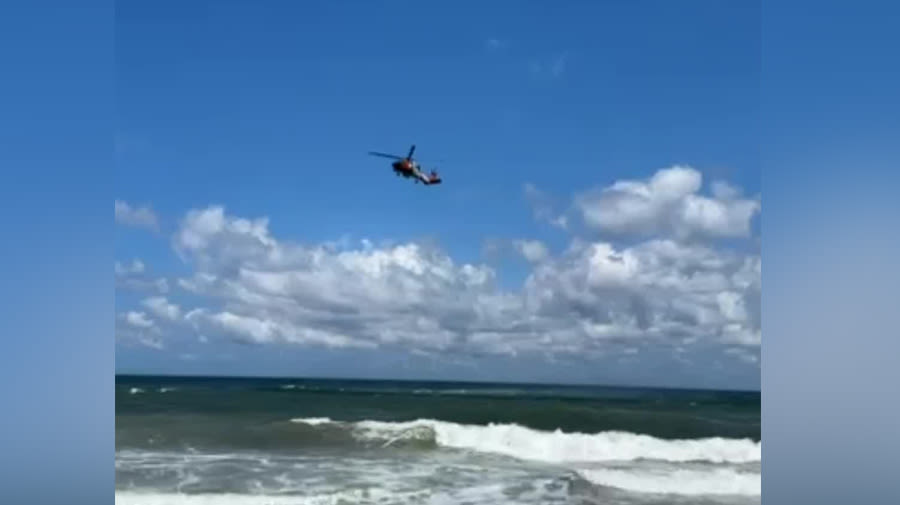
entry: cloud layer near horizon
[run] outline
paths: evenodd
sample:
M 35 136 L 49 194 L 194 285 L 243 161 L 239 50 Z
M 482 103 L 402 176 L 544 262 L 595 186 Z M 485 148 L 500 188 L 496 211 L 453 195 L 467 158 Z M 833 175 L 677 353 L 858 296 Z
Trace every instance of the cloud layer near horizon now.
M 116 264 L 119 288 L 148 291 L 140 306 L 119 316 L 116 327 L 120 337 L 158 346 L 173 331 L 208 338 L 226 338 L 246 343 L 365 348 L 401 348 L 417 352 L 468 355 L 544 354 L 559 358 L 576 355 L 581 358 L 613 354 L 631 355 L 648 346 L 682 352 L 694 345 L 715 345 L 745 360 L 757 362 L 761 338 L 760 323 L 761 259 L 757 253 L 714 247 L 713 238 L 750 238 L 752 218 L 760 211 L 759 200 L 742 198 L 739 189 L 721 182 L 712 183 L 712 196 L 701 196 L 702 176 L 693 169 L 673 166 L 644 181 L 623 181 L 575 196 L 571 207 L 591 232 L 604 234 L 589 240 L 573 236 L 566 250 L 554 255 L 544 243 L 531 239 L 511 240 L 510 246 L 528 260 L 532 268 L 519 290 L 499 288 L 498 271 L 485 264 L 457 263 L 446 251 L 418 242 L 379 247 L 365 240 L 354 246 L 336 243 L 304 244 L 271 235 L 268 219 L 232 216 L 221 205 L 191 210 L 183 216 L 172 239 L 172 249 L 192 270 L 192 274 L 178 279 L 147 279 L 144 263 Z M 529 185 L 525 194 L 535 206 L 535 217 L 566 228 L 566 216 L 554 216 L 541 192 Z M 166 297 L 170 284 L 191 301 L 191 306 L 180 306 Z M 637 240 L 626 246 L 612 240 L 624 236 Z

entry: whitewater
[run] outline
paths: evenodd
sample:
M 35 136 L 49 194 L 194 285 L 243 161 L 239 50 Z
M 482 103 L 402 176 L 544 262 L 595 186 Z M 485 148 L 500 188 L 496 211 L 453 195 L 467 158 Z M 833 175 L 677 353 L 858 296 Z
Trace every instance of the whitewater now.
M 734 394 L 613 391 L 575 392 L 542 391 L 493 385 L 484 387 L 423 384 L 300 384 L 231 382 L 123 384 L 117 390 L 116 504 L 127 505 L 184 504 L 265 505 L 448 505 L 577 504 L 582 505 L 761 504 L 761 446 L 756 399 Z
M 750 440 L 732 440 L 717 438 L 690 440 L 661 440 L 650 436 L 621 432 L 611 432 L 592 434 L 555 432 L 544 432 L 516 425 L 490 424 L 486 426 L 463 425 L 435 420 L 418 420 L 404 423 L 369 421 L 349 423 L 349 429 L 361 439 L 387 440 L 386 445 L 402 439 L 433 439 L 439 446 L 501 454 L 523 459 L 556 463 L 573 462 L 656 460 L 675 462 L 704 461 L 715 463 L 747 463 L 761 461 L 761 443 Z M 296 423 L 305 423 L 319 426 L 334 422 L 326 418 L 292 419 Z
M 327 418 L 292 419 L 296 423 L 320 426 L 330 424 L 343 425 L 361 440 L 385 441 L 384 447 L 401 440 L 432 440 L 440 447 L 503 455 L 524 460 L 569 465 L 579 476 L 599 485 L 655 494 L 760 496 L 761 480 L 759 471 L 741 471 L 728 467 L 707 466 L 706 470 L 687 470 L 650 464 L 658 463 L 757 464 L 761 462 L 761 443 L 747 439 L 737 440 L 714 438 L 691 440 L 661 440 L 650 436 L 621 432 L 586 434 L 582 433 L 544 432 L 515 425 L 501 425 L 473 426 L 426 419 L 409 422 L 393 422 L 364 421 L 353 423 L 335 422 Z M 641 462 L 645 464 L 624 468 L 602 468 L 591 463 Z
M 625 503 L 654 503 L 663 497 L 689 502 L 692 497 L 719 498 L 722 503 L 756 503 L 760 495 L 760 442 L 715 438 L 692 440 L 662 440 L 646 435 L 618 432 L 588 434 L 541 431 L 515 425 L 468 425 L 425 419 L 406 422 L 359 421 L 345 422 L 324 418 L 294 418 L 291 423 L 336 434 L 343 431 L 360 444 L 359 452 L 315 459 L 274 457 L 257 454 L 150 453 L 146 451 L 120 455 L 120 469 L 154 468 L 161 475 L 167 467 L 174 475 L 176 492 L 116 491 L 116 504 L 203 504 L 208 503 L 260 505 L 375 504 L 424 504 L 481 503 L 486 504 L 569 503 L 566 498 L 579 493 L 582 504 L 595 497 L 597 503 L 614 503 L 616 495 Z M 245 484 L 228 493 L 183 492 L 217 475 Z M 432 476 L 442 472 L 454 477 L 443 481 Z M 480 481 L 487 471 L 493 475 L 490 484 Z M 246 476 L 235 469 L 244 466 Z M 496 457 L 510 458 L 501 464 Z M 457 451 L 442 455 L 441 450 Z M 403 449 L 419 449 L 404 453 Z

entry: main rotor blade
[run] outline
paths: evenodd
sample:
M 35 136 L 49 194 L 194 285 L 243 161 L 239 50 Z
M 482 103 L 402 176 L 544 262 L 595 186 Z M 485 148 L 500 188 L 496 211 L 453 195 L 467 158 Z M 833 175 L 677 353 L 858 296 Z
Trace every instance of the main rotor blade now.
M 410 149 L 408 154 L 407 159 L 412 159 L 412 157 L 416 147 L 415 144 L 413 144 Z
M 403 158 L 399 156 L 384 153 L 376 152 L 369 152 L 370 155 L 377 156 L 394 159 L 397 160 L 402 160 Z

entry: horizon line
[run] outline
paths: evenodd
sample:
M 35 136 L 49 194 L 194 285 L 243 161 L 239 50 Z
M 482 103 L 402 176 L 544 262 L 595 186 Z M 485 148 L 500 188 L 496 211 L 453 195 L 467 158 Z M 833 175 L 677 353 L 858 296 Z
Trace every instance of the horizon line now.
M 237 374 L 227 375 L 213 374 L 122 372 L 116 371 L 114 375 L 115 380 L 121 377 L 138 377 L 226 379 L 292 380 L 314 380 L 388 382 L 415 382 L 477 384 L 488 384 L 518 386 L 584 387 L 657 390 L 682 391 L 730 392 L 762 394 L 761 387 L 757 389 L 695 387 L 671 386 L 657 386 L 634 384 L 609 384 L 569 382 L 557 383 L 530 381 L 485 381 L 457 379 L 410 379 L 388 378 L 321 376 L 289 376 L 250 374 Z

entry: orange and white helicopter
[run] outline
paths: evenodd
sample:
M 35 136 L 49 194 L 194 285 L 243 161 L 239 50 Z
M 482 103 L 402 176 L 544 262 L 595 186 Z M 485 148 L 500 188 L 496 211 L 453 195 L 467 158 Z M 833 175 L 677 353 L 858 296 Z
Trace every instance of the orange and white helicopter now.
M 370 155 L 388 158 L 396 160 L 391 165 L 395 175 L 407 178 L 414 178 L 417 183 L 421 182 L 426 185 L 440 184 L 442 181 L 436 170 L 431 170 L 430 174 L 426 175 L 422 170 L 422 166 L 413 160 L 413 154 L 416 146 L 412 145 L 407 156 L 405 157 L 377 152 L 369 152 Z

